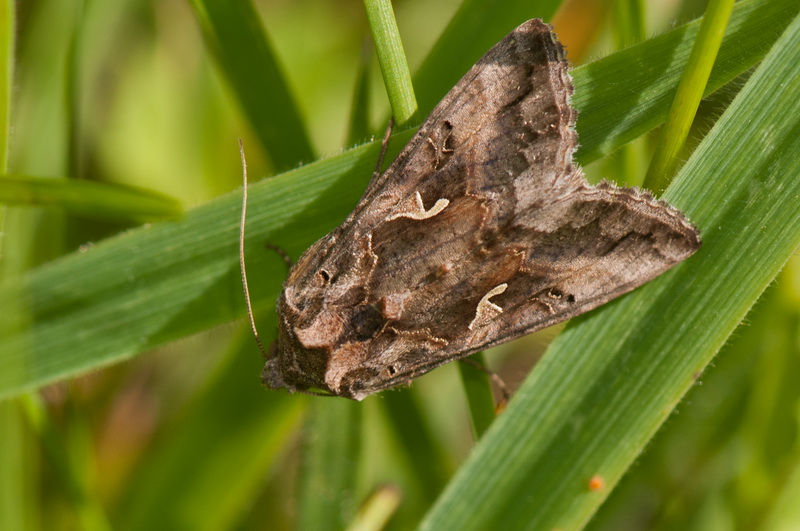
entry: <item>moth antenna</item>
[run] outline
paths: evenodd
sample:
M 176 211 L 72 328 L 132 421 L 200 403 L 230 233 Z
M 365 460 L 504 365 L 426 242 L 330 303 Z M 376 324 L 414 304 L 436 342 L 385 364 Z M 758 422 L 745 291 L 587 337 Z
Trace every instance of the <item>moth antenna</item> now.
M 474 367 L 488 375 L 491 380 L 500 392 L 502 396 L 502 398 L 496 406 L 496 413 L 502 412 L 510 399 L 510 394 L 506 385 L 502 378 L 494 372 L 488 369 L 482 364 L 470 358 L 463 358 L 458 361 L 460 361 Z
M 373 178 L 377 177 L 381 172 L 381 167 L 383 163 L 388 148 L 390 137 L 393 129 L 394 121 L 393 116 L 389 121 L 384 137 L 381 143 L 381 149 L 376 168 L 373 174 Z
M 262 356 L 266 359 L 267 353 L 260 339 L 255 323 L 249 291 L 245 263 L 244 247 L 246 214 L 248 187 L 246 162 L 242 139 L 238 138 L 243 176 L 243 187 L 242 212 L 240 226 L 239 251 L 240 268 L 247 312 L 252 332 Z

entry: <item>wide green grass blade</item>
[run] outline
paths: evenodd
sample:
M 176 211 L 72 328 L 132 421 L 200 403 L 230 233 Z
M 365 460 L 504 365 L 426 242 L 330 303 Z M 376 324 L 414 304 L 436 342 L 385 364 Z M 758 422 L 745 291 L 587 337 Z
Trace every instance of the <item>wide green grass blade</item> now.
M 74 214 L 95 219 L 123 222 L 143 222 L 176 217 L 181 213 L 180 203 L 172 198 L 153 191 L 118 184 L 72 179 L 45 178 L 25 175 L 0 175 L 2 182 L 0 189 L 0 203 L 19 205 L 57 206 Z
M 800 16 L 793 21 L 720 120 L 716 124 L 668 189 L 665 198 L 685 211 L 702 230 L 704 246 L 692 259 L 632 293 L 574 321 L 557 339 L 501 417 L 493 425 L 421 525 L 421 529 L 573 529 L 583 526 L 603 500 L 800 244 L 800 99 Z M 603 477 L 606 487 L 596 492 L 588 489 L 588 479 L 596 475 Z
M 633 521 L 646 521 L 652 529 L 688 529 L 700 525 L 706 508 L 716 504 L 724 509 L 714 511 L 727 520 L 730 529 L 765 529 L 758 521 L 764 519 L 777 502 L 776 497 L 797 454 L 797 405 L 800 399 L 800 389 L 795 382 L 800 369 L 800 345 L 798 341 L 798 284 L 792 285 L 791 278 L 799 269 L 796 255 L 774 284 L 769 287 L 745 320 L 746 326 L 739 327 L 714 360 L 713 367 L 702 375 L 702 385 L 693 386 L 682 402 L 679 414 L 671 417 L 590 522 L 588 528 L 595 531 L 631 528 Z
M 192 0 L 191 4 L 194 9 L 207 44 L 216 57 L 220 68 L 236 93 L 245 114 L 276 169 L 283 170 L 314 159 L 313 150 L 305 129 L 304 123 L 259 16 L 250 0 Z
M 232 192 L 188 213 L 184 219 L 134 230 L 37 269 L 21 279 L 8 281 L 0 287 L 0 297 L 7 310 L 0 317 L 0 398 L 119 361 L 160 344 L 243 316 L 244 307 L 239 280 L 237 247 L 240 195 Z M 374 168 L 380 143 L 374 142 L 284 174 L 252 186 L 248 225 L 248 258 L 254 301 L 258 307 L 272 306 L 286 272 L 284 265 L 274 253 L 263 250 L 263 242 L 279 245 L 295 257 L 311 243 L 343 220 L 358 200 Z M 670 38 L 651 40 L 575 72 L 576 102 L 584 113 L 578 126 L 584 148 L 581 163 L 631 139 L 631 131 L 652 126 L 666 113 L 670 100 L 664 96 L 676 85 L 681 65 L 672 63 L 667 71 L 642 68 L 634 51 L 646 51 L 645 59 L 658 56 L 654 41 L 667 47 L 661 52 L 687 58 L 692 39 L 675 41 Z M 795 2 L 755 1 L 738 3 L 720 54 L 730 58 L 738 56 L 751 62 L 719 69 L 714 80 L 718 87 L 760 58 L 753 48 L 765 51 L 774 40 L 774 27 L 786 25 L 786 15 L 800 9 Z M 410 138 L 410 131 L 393 136 L 389 158 Z M 620 103 L 635 119 L 620 119 Z M 608 92 L 608 85 L 626 88 L 623 94 Z M 629 60 L 627 69 L 616 57 L 622 54 Z M 657 82 L 660 90 L 653 94 L 649 88 Z M 682 27 L 668 35 L 686 33 Z
M 9 281 L 0 288 L 0 297 L 6 307 L 0 325 L 0 397 L 126 358 L 161 343 L 241 317 L 244 307 L 238 265 L 238 221 L 241 204 L 240 193 L 231 193 L 188 213 L 184 219 L 137 229 L 44 266 L 21 281 Z M 380 145 L 376 142 L 254 185 L 250 193 L 253 207 L 248 211 L 248 248 L 256 248 L 247 258 L 251 275 L 251 292 L 258 306 L 271 306 L 285 275 L 285 266 L 276 253 L 263 249 L 263 241 L 279 245 L 295 257 L 326 229 L 344 219 L 372 173 Z M 395 153 L 411 135 L 405 132 L 392 147 Z

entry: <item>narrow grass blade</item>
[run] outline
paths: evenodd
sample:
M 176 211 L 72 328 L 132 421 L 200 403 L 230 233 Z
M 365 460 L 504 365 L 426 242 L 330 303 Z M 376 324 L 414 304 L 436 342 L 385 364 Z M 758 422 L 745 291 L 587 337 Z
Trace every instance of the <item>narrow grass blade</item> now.
M 679 156 L 687 137 L 707 84 L 709 75 L 714 63 L 734 4 L 733 0 L 711 0 L 702 21 L 685 70 L 677 89 L 666 123 L 645 179 L 645 186 L 658 194 L 662 192 L 679 163 Z
M 416 113 L 417 105 L 410 73 L 390 0 L 365 0 L 365 6 L 384 82 L 394 118 L 399 127 L 405 125 Z
M 303 456 L 303 468 L 300 475 L 301 483 L 297 529 L 312 531 L 342 530 L 355 517 L 357 506 L 356 483 L 359 476 L 362 406 L 354 401 L 330 399 L 312 401 L 303 435 L 305 440 Z
M 425 416 L 420 406 L 415 402 L 414 395 L 406 389 L 383 394 L 381 402 L 386 411 L 386 418 L 392 431 L 392 438 L 402 449 L 406 467 L 415 485 L 406 496 L 406 504 L 421 504 L 423 508 L 427 508 L 443 489 L 452 473 L 449 459 L 441 445 L 435 438 L 425 420 Z
M 16 22 L 16 14 L 14 8 L 14 2 L 10 0 L 0 0 L 0 172 L 5 174 L 8 170 L 8 160 L 11 128 L 10 123 L 12 96 L 14 85 L 14 73 Z M 4 266 L 3 268 L 4 239 L 6 219 L 6 206 L 0 206 L 0 277 L 2 277 Z
M 383 529 L 402 501 L 402 495 L 398 490 L 390 486 L 383 486 L 378 489 L 366 502 L 350 526 L 347 527 L 347 531 L 379 531 Z
M 144 222 L 177 217 L 181 212 L 180 203 L 174 199 L 153 191 L 123 185 L 82 180 L 47 178 L 23 175 L 6 175 L 0 177 L 2 184 L 0 188 L 0 203 L 36 206 L 56 206 L 77 215 L 95 219 L 123 222 Z
M 371 53 L 371 49 L 367 44 L 366 38 L 363 47 L 354 89 L 348 134 L 348 144 L 353 145 L 363 142 L 369 138 L 371 134 L 370 126 L 369 103 L 370 91 L 369 74 L 370 70 L 369 65 L 369 57 Z
M 39 528 L 34 518 L 38 492 L 33 480 L 32 460 L 27 449 L 30 447 L 21 411 L 19 399 L 0 401 L 0 431 L 3 435 L 0 439 L 0 469 L 4 470 L 0 478 L 0 529 L 32 529 Z
M 488 374 L 477 367 L 464 362 L 459 362 L 459 368 L 469 407 L 471 424 L 475 441 L 480 438 L 495 418 L 495 406 L 491 380 Z M 477 366 L 486 367 L 484 354 L 480 352 L 469 357 Z
M 314 159 L 311 143 L 306 132 L 304 123 L 257 12 L 250 0 L 192 0 L 191 4 L 194 9 L 205 39 L 218 61 L 219 67 L 227 78 L 237 95 L 245 115 L 258 136 L 265 151 L 270 157 L 276 169 L 283 170 Z
M 90 491 L 86 481 L 86 469 L 80 469 L 70 457 L 67 446 L 60 436 L 41 399 L 36 395 L 28 395 L 21 398 L 20 401 L 30 425 L 36 434 L 51 465 L 61 483 L 61 488 L 75 511 L 83 529 L 102 531 L 111 529 L 104 510 L 99 501 Z

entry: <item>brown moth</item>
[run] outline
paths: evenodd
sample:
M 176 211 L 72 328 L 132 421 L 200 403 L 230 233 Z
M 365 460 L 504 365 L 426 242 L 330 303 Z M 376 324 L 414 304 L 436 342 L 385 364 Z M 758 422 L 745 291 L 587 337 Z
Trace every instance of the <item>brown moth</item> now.
M 408 382 L 440 365 L 549 326 L 592 309 L 643 284 L 687 258 L 701 246 L 697 231 L 678 210 L 642 191 L 605 182 L 591 187 L 572 158 L 578 142 L 574 127 L 576 112 L 569 103 L 573 89 L 564 52 L 548 24 L 532 19 L 513 31 L 481 58 L 436 107 L 389 169 L 372 180 L 357 206 L 343 224 L 309 248 L 292 269 L 278 301 L 279 333 L 262 376 L 268 387 L 307 392 L 311 390 L 355 399 Z

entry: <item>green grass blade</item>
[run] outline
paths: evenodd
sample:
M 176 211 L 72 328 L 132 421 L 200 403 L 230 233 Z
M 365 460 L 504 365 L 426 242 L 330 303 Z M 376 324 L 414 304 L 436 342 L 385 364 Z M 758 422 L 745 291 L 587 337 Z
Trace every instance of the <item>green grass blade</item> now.
M 14 2 L 10 0 L 1 0 L 0 5 L 0 172 L 6 172 L 8 167 L 10 119 L 14 77 L 14 60 L 16 19 L 14 9 Z
M 48 264 L 20 280 L 8 281 L 0 287 L 0 297 L 7 309 L 0 318 L 0 397 L 114 362 L 167 341 L 243 316 L 244 303 L 238 267 L 238 225 L 241 197 L 237 191 L 189 212 L 183 220 L 137 229 Z M 274 252 L 264 250 L 263 241 L 277 244 L 296 257 L 324 231 L 345 218 L 371 175 L 380 148 L 378 141 L 254 185 L 249 195 L 253 202 L 248 215 L 248 263 L 251 274 L 251 291 L 257 306 L 272 306 L 286 272 L 285 265 Z M 395 154 L 411 133 L 399 134 L 391 147 Z
M 677 89 L 668 117 L 644 182 L 644 186 L 660 194 L 667 185 L 679 163 L 679 158 L 701 100 L 705 92 L 705 88 L 718 51 L 734 4 L 733 0 L 711 0 L 702 21 L 685 70 Z
M 0 439 L 0 468 L 3 472 L 0 478 L 0 529 L 34 529 L 33 514 L 35 487 L 32 480 L 32 461 L 26 449 L 26 433 L 19 400 L 1 400 L 0 405 L 0 431 L 3 435 Z M 0 0 L 0 172 L 5 173 L 8 167 L 9 144 L 11 131 L 10 122 L 11 107 L 14 84 L 14 73 L 16 22 L 15 3 L 11 0 Z M 0 205 L 0 279 L 6 274 L 5 255 L 6 205 Z M 0 175 L 0 192 L 6 187 L 5 178 Z
M 646 37 L 646 26 L 645 5 L 643 0 L 620 0 L 613 3 L 613 15 L 616 23 L 613 25 L 615 45 L 619 49 L 644 41 Z
M 378 489 L 367 501 L 362 507 L 353 522 L 347 527 L 347 531 L 378 531 L 384 529 L 388 521 L 398 508 L 401 502 L 402 496 L 400 492 L 391 486 L 383 486 Z
M 239 277 L 237 248 L 240 195 L 232 192 L 189 212 L 184 219 L 134 230 L 43 266 L 18 280 L 9 280 L 0 286 L 0 297 L 6 309 L 0 316 L 0 398 L 125 359 L 160 344 L 243 316 L 244 308 Z M 263 250 L 263 241 L 281 246 L 296 258 L 312 242 L 341 222 L 355 205 L 373 171 L 380 143 L 374 142 L 251 186 L 248 226 L 248 261 L 255 305 L 265 307 L 273 305 L 286 271 L 276 254 Z M 666 112 L 670 100 L 661 96 L 676 86 L 681 65 L 673 65 L 667 72 L 638 68 L 638 58 L 631 59 L 631 50 L 646 49 L 654 56 L 658 55 L 652 40 L 583 69 L 575 76 L 576 100 L 584 114 L 578 126 L 584 148 L 580 162 L 629 140 L 635 130 L 655 124 Z M 730 59 L 737 55 L 752 62 L 773 43 L 775 26 L 785 26 L 787 14 L 795 15 L 800 5 L 776 0 L 738 3 L 719 57 L 728 56 L 728 67 L 718 70 L 714 82 L 722 84 L 750 64 L 732 66 Z M 654 40 L 667 46 L 663 51 L 687 58 L 691 40 Z M 393 136 L 389 158 L 410 138 L 410 131 Z M 596 80 L 627 88 L 624 94 L 608 93 Z M 634 119 L 620 119 L 619 101 L 625 102 L 625 111 L 636 115 Z M 613 57 L 622 54 L 630 60 L 627 67 Z M 651 85 L 658 83 L 660 92 L 649 93 Z
M 51 465 L 61 483 L 61 487 L 75 512 L 82 529 L 101 531 L 111 529 L 104 510 L 99 501 L 91 492 L 86 479 L 88 467 L 80 467 L 70 455 L 68 446 L 59 434 L 56 427 L 45 408 L 45 404 L 38 395 L 31 394 L 21 398 L 20 401 L 30 425 L 36 434 Z
M 381 402 L 386 412 L 386 419 L 392 432 L 392 439 L 403 451 L 402 457 L 405 461 L 405 467 L 412 483 L 406 494 L 404 502 L 407 507 L 412 505 L 427 508 L 441 491 L 452 473 L 452 468 L 444 450 L 426 423 L 424 409 L 416 402 L 415 397 L 408 389 L 383 394 Z
M 678 79 L 685 68 L 701 21 L 696 20 L 679 28 L 586 65 L 574 69 L 572 73 L 576 89 L 572 104 L 579 110 L 577 126 L 581 144 L 575 158 L 582 164 L 588 164 L 656 127 L 665 120 L 676 90 Z M 703 95 L 712 93 L 757 63 L 800 10 L 800 4 L 794 0 L 747 0 L 736 3 L 715 63 Z
M 153 191 L 117 184 L 83 180 L 47 178 L 23 175 L 1 175 L 2 187 L 0 187 L 0 203 L 23 205 L 58 206 L 74 214 L 94 219 L 122 222 L 143 222 L 176 217 L 181 213 L 180 203 L 172 198 Z
M 494 399 L 491 380 L 488 374 L 477 367 L 465 362 L 459 362 L 459 368 L 469 408 L 471 425 L 475 440 L 479 439 L 494 420 L 496 415 Z M 471 360 L 482 367 L 486 367 L 484 354 L 480 352 L 469 356 Z
M 329 399 L 325 400 L 315 400 L 311 405 L 304 433 L 305 439 L 303 468 L 300 474 L 301 485 L 297 529 L 311 531 L 342 530 L 355 518 L 357 506 L 356 491 L 356 482 L 359 476 L 362 405 L 354 401 Z
M 0 173 L 6 173 L 8 169 L 8 161 L 11 127 L 10 117 L 11 113 L 12 96 L 14 87 L 14 73 L 16 22 L 13 0 L 0 0 Z M 6 207 L 0 204 L 0 278 L 2 278 L 4 267 L 4 258 L 6 215 Z
M 760 529 L 768 531 L 787 531 L 795 528 L 800 520 L 800 506 L 796 503 L 800 496 L 800 448 L 797 444 L 786 469 L 786 478 L 780 490 L 774 498 L 774 503 L 761 524 Z M 796 418 L 795 430 L 800 424 L 800 418 Z
M 394 118 L 398 126 L 403 126 L 413 117 L 417 109 L 417 105 L 408 65 L 390 0 L 365 0 L 365 7 L 381 71 Z
M 685 211 L 702 229 L 704 246 L 696 256 L 642 288 L 576 320 L 562 333 L 519 391 L 506 412 L 499 417 L 422 524 L 421 529 L 484 529 L 488 526 L 506 529 L 571 529 L 583 526 L 659 427 L 800 244 L 800 99 L 800 20 L 793 21 L 731 105 L 675 179 L 665 198 Z M 591 492 L 586 483 L 595 474 L 605 478 L 605 490 Z
M 747 315 L 746 326 L 739 327 L 714 360 L 713 367 L 702 375 L 702 385 L 693 386 L 682 402 L 679 415 L 673 415 L 621 481 L 587 527 L 593 531 L 625 529 L 631 518 L 648 522 L 653 529 L 684 529 L 700 523 L 707 504 L 724 503 L 723 517 L 728 519 L 728 528 L 764 529 L 755 520 L 763 518 L 776 501 L 776 493 L 785 479 L 786 465 L 796 454 L 797 407 L 800 391 L 796 383 L 800 360 L 797 342 L 798 304 L 788 296 L 792 292 L 791 275 L 797 264 L 796 256 L 793 265 L 784 270 L 759 300 L 756 308 Z
M 245 115 L 258 136 L 263 148 L 269 155 L 276 169 L 283 170 L 314 159 L 313 150 L 305 129 L 304 123 L 265 31 L 251 0 L 192 0 L 191 4 L 199 21 L 205 40 L 217 59 L 219 67 L 236 93 Z
M 34 529 L 35 504 L 37 492 L 33 479 L 32 461 L 28 452 L 29 444 L 21 412 L 19 399 L 0 401 L 0 431 L 3 435 L 0 439 L 0 469 L 4 470 L 0 478 L 0 529 Z

